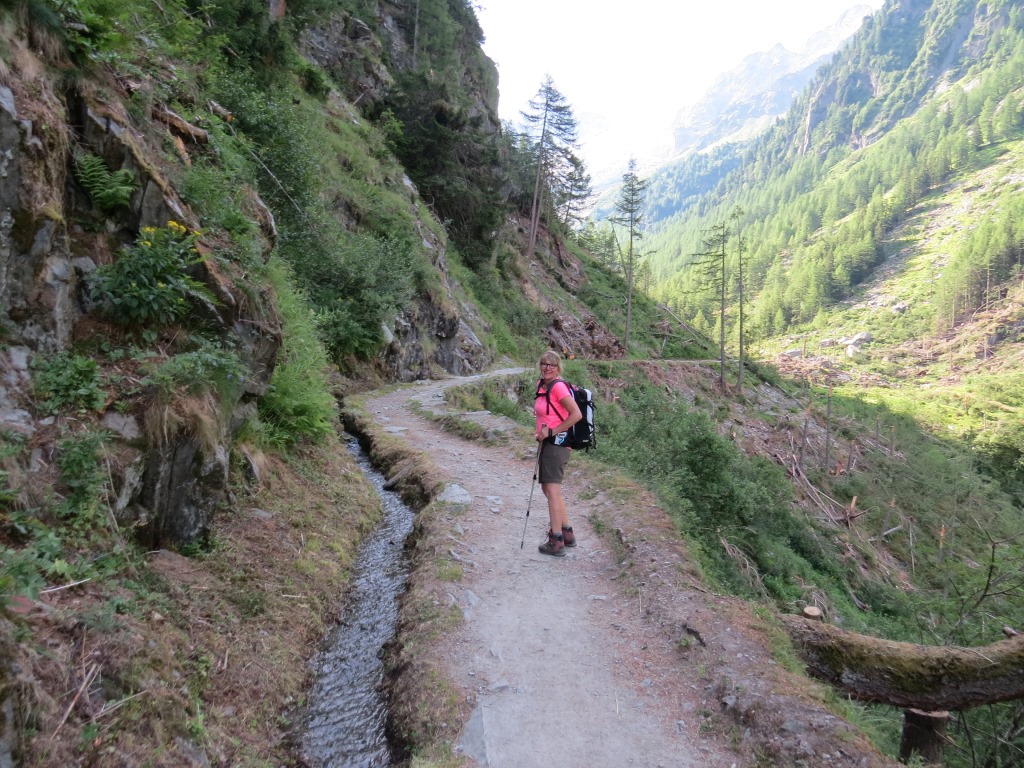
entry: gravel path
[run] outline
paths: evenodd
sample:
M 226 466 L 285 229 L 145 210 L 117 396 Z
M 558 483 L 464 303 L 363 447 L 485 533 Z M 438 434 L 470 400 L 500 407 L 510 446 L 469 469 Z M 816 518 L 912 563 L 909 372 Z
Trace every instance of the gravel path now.
M 467 621 L 443 641 L 452 679 L 464 690 L 475 693 L 475 709 L 462 731 L 458 747 L 480 765 L 498 768 L 623 768 L 627 766 L 686 768 L 690 766 L 740 768 L 738 756 L 724 744 L 722 735 L 698 733 L 705 692 L 675 644 L 641 617 L 641 596 L 625 593 L 617 561 L 589 524 L 587 495 L 570 460 L 564 491 L 580 545 L 563 558 L 545 556 L 536 551 L 547 530 L 547 505 L 538 485 L 534 491 L 528 520 L 526 514 L 535 463 L 535 446 L 522 441 L 517 430 L 508 446 L 490 447 L 458 438 L 411 410 L 412 399 L 429 408 L 439 408 L 444 388 L 478 378 L 470 377 L 404 387 L 368 401 L 369 414 L 388 430 L 427 452 L 451 483 L 445 494 L 467 507 L 451 524 L 452 552 L 464 562 L 464 578 L 450 585 L 450 598 L 460 604 Z M 491 426 L 508 428 L 511 422 L 488 413 L 471 417 Z

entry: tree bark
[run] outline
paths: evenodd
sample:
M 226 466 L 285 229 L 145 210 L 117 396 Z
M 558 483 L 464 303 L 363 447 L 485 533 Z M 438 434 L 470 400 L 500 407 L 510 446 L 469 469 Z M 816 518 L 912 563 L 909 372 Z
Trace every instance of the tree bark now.
M 1024 634 L 981 647 L 928 646 L 889 641 L 845 631 L 829 625 L 795 616 L 782 616 L 783 624 L 797 645 L 810 674 L 829 683 L 858 700 L 929 711 L 967 709 L 976 706 L 1024 698 Z
M 904 713 L 904 723 L 901 740 L 899 759 L 906 763 L 915 754 L 919 754 L 926 764 L 942 764 L 944 748 L 946 743 L 945 734 L 946 725 L 950 718 L 949 712 L 927 712 L 916 709 L 907 709 Z

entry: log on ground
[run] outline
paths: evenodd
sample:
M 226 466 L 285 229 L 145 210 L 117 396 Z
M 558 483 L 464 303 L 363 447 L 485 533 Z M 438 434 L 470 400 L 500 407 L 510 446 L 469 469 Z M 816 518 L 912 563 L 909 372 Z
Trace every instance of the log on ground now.
M 929 711 L 966 709 L 976 706 L 1024 698 L 1024 635 L 977 647 L 930 646 L 884 640 L 843 630 L 836 627 L 796 616 L 782 616 L 783 624 L 795 642 L 810 674 L 829 683 L 858 700 Z

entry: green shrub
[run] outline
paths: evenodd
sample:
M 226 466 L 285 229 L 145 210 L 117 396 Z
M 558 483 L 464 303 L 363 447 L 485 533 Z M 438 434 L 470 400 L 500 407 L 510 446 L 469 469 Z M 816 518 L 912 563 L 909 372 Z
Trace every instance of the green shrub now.
M 113 264 L 102 266 L 96 271 L 91 296 L 113 320 L 125 325 L 156 323 L 167 324 L 181 319 L 189 310 L 189 298 L 213 303 L 214 297 L 203 284 L 187 275 L 185 271 L 188 267 L 202 262 L 203 258 L 195 247 L 197 235 L 175 221 L 170 221 L 165 228 L 144 228 L 135 244 L 125 248 Z
M 34 361 L 33 387 L 38 408 L 42 413 L 55 414 L 68 407 L 81 413 L 98 410 L 103 406 L 106 396 L 101 386 L 97 363 L 94 359 L 66 352 L 62 352 L 48 359 Z
M 483 129 L 466 93 L 459 87 L 447 84 L 433 74 L 420 71 L 399 73 L 398 82 L 389 94 L 387 122 L 392 116 L 402 123 L 402 132 L 389 131 L 389 137 L 396 154 L 425 200 L 429 200 L 437 217 L 444 222 L 449 235 L 461 247 L 466 264 L 474 269 L 486 265 L 490 254 L 492 234 L 502 221 L 503 206 L 494 169 L 498 162 L 495 137 Z
M 243 384 L 244 367 L 236 354 L 224 348 L 220 343 L 198 338 L 196 349 L 178 354 L 160 361 L 145 363 L 141 369 L 146 373 L 143 384 L 154 388 L 163 395 L 171 395 L 182 389 L 191 394 L 201 394 L 214 391 L 222 393 L 239 388 Z
M 0 547 L 0 595 L 25 594 L 35 598 L 47 584 L 46 577 L 61 575 L 68 570 L 67 562 L 63 558 L 63 543 L 56 534 L 42 525 L 38 530 L 34 530 L 29 545 L 18 548 Z
M 322 118 L 301 102 L 297 105 L 284 91 L 262 91 L 250 74 L 236 72 L 221 78 L 214 84 L 214 98 L 234 115 L 234 130 L 240 132 L 245 155 L 255 155 L 256 161 L 253 167 L 262 196 L 280 218 L 279 224 L 286 229 L 290 219 L 295 219 L 295 225 L 311 225 L 306 217 L 317 206 L 326 159 L 322 154 L 326 138 L 322 126 Z
M 766 459 L 749 458 L 716 431 L 713 422 L 704 414 L 690 410 L 685 403 L 674 401 L 653 387 L 631 387 L 622 394 L 621 408 L 602 408 L 601 460 L 624 466 L 660 492 L 661 497 L 683 535 L 699 544 L 698 551 L 704 554 L 706 570 L 725 585 L 743 594 L 758 594 L 743 563 L 734 558 L 739 551 L 756 568 L 764 586 L 777 601 L 790 602 L 800 598 L 799 583 L 830 584 L 843 579 L 834 552 L 788 509 L 792 491 L 781 470 Z M 573 370 L 566 375 L 581 379 Z
M 378 350 L 383 340 L 383 327 L 412 297 L 412 277 L 415 254 L 411 241 L 404 239 L 382 239 L 366 235 L 353 235 L 325 222 L 318 230 L 295 233 L 282 245 L 282 254 L 292 266 L 298 286 L 316 309 L 321 340 L 334 360 L 339 362 L 349 355 L 368 357 Z
M 121 20 L 132 6 L 119 0 L 66 0 L 62 2 L 54 2 L 55 9 L 63 20 L 62 39 L 71 57 L 79 64 L 87 64 L 110 60 L 126 49 L 129 37 Z
M 187 203 L 202 211 L 204 230 L 211 229 L 227 233 L 237 243 L 246 243 L 255 237 L 257 226 L 242 210 L 243 189 L 249 178 L 243 171 L 232 173 L 225 169 L 198 160 L 185 172 L 180 192 Z M 222 156 L 231 152 L 218 145 L 218 154 Z
M 299 68 L 299 81 L 304 91 L 315 98 L 322 101 L 326 99 L 332 89 L 333 85 L 329 76 L 319 67 L 313 64 L 306 62 Z
M 273 259 L 269 266 L 270 278 L 275 288 L 282 317 L 285 336 L 268 392 L 258 402 L 260 417 L 268 431 L 269 440 L 272 444 L 287 447 L 304 438 L 316 440 L 328 434 L 334 429 L 337 420 L 336 403 L 330 389 L 328 377 L 329 361 L 317 334 L 316 319 L 303 295 L 297 292 L 291 284 L 286 265 Z
M 58 513 L 65 518 L 75 519 L 86 524 L 95 522 L 103 502 L 99 495 L 106 477 L 104 468 L 100 462 L 100 450 L 104 442 L 104 434 L 95 432 L 89 432 L 64 439 L 58 445 L 57 465 L 61 474 L 61 481 L 66 490 L 58 507 Z

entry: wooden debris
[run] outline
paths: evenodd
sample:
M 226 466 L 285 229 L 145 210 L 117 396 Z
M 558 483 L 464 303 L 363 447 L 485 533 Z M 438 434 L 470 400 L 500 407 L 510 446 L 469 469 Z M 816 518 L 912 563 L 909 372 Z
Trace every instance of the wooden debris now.
M 919 755 L 926 764 L 942 764 L 944 748 L 946 743 L 945 730 L 951 714 L 947 711 L 930 712 L 912 708 L 905 710 L 899 757 L 901 762 L 907 763 L 914 754 Z
M 179 115 L 164 106 L 156 105 L 152 110 L 153 117 L 169 126 L 173 130 L 182 137 L 198 143 L 209 143 L 209 135 L 207 131 L 191 124 Z

